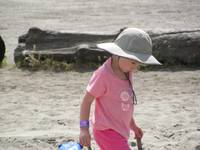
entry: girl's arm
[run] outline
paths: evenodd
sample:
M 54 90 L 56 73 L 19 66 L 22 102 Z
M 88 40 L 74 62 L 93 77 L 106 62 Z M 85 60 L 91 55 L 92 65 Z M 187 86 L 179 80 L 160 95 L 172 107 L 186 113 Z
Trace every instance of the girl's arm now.
M 83 99 L 80 110 L 80 123 L 82 122 L 87 123 L 85 122 L 89 122 L 90 111 L 91 105 L 94 100 L 94 96 L 93 96 L 88 92 L 87 91 Z M 80 124 L 80 131 L 79 140 L 81 145 L 85 146 L 89 146 L 91 141 L 91 137 L 89 131 L 89 126 L 86 126 L 88 125 L 82 127 Z
M 133 130 L 135 134 L 135 138 L 142 138 L 143 134 L 143 132 L 141 128 L 137 126 L 137 124 L 135 122 L 134 118 L 132 117 L 130 124 L 130 129 Z
M 81 105 L 80 114 L 80 120 L 89 120 L 90 111 L 91 105 L 94 99 L 94 96 L 93 96 L 88 92 L 87 91 L 84 97 Z

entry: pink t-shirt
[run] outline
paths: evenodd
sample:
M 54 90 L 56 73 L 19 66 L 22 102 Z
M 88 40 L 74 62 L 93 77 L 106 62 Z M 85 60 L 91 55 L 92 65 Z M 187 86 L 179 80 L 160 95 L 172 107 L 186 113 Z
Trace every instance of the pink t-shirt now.
M 130 134 L 130 123 L 133 113 L 134 106 L 133 103 L 133 93 L 129 81 L 120 79 L 113 71 L 111 65 L 111 58 L 109 58 L 100 68 L 96 70 L 91 78 L 87 87 L 87 91 L 96 98 L 95 105 L 95 111 L 93 117 L 93 123 L 94 129 L 99 130 L 112 129 L 116 131 L 122 135 L 124 137 L 128 139 L 128 138 Z

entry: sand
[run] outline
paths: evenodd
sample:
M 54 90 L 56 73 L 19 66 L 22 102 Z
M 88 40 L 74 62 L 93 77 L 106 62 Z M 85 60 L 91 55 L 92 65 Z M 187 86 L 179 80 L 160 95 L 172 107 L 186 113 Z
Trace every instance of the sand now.
M 107 32 L 111 33 L 117 31 L 121 28 L 127 26 L 138 27 L 147 30 L 160 30 L 164 31 L 179 30 L 194 30 L 200 28 L 200 2 L 196 0 L 191 1 L 187 0 L 167 0 L 163 1 L 159 0 L 130 0 L 118 2 L 111 0 L 92 1 L 79 0 L 75 1 L 69 0 L 31 0 L 27 1 L 23 0 L 0 0 L 0 33 L 6 42 L 7 50 L 6 54 L 8 63 L 8 67 L 0 68 L 0 150 L 43 150 L 56 149 L 58 144 L 69 139 L 78 140 L 79 130 L 79 108 L 89 79 L 93 71 L 86 71 L 82 72 L 74 71 L 57 73 L 48 71 L 29 72 L 31 71 L 17 69 L 13 63 L 13 52 L 17 45 L 17 37 L 27 32 L 30 27 L 35 26 L 44 29 L 59 31 L 82 32 Z M 134 84 L 137 95 L 139 101 L 134 114 L 135 118 L 144 131 L 143 146 L 145 150 L 200 150 L 200 69 L 177 67 L 179 68 L 171 68 L 153 71 L 140 71 L 135 75 Z M 96 143 L 92 139 L 92 147 L 97 150 Z M 133 134 L 128 142 L 135 142 Z M 135 146 L 131 149 L 136 150 Z
M 0 116 L 0 149 L 26 149 L 30 150 L 39 149 L 56 149 L 56 146 L 63 141 L 72 138 L 78 141 L 79 127 L 79 107 L 88 81 L 93 72 L 64 72 L 60 73 L 39 71 L 37 72 L 22 71 L 15 68 L 7 69 L 0 69 L 0 93 L 1 97 Z M 152 71 L 140 71 L 135 74 L 134 84 L 138 99 L 138 105 L 136 105 L 135 116 L 138 123 L 144 130 L 144 134 L 143 143 L 146 150 L 193 150 L 195 146 L 200 145 L 200 78 L 200 70 L 186 70 L 172 71 L 168 70 Z M 134 141 L 133 133 L 129 141 Z M 96 147 L 95 142 L 92 147 Z

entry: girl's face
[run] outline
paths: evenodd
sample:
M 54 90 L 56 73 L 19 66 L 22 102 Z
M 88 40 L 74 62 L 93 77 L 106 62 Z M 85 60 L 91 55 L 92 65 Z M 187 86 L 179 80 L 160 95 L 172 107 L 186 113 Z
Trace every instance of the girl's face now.
M 121 70 L 125 73 L 132 72 L 136 72 L 138 68 L 139 64 L 140 63 L 134 60 L 123 57 L 120 57 L 119 60 L 119 66 Z

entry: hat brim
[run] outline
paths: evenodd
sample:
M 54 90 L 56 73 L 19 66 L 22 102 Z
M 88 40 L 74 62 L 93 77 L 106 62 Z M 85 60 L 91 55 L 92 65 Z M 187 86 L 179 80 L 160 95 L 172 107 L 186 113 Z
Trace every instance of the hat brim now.
M 113 43 L 100 43 L 102 44 L 97 44 L 97 47 L 106 51 L 107 51 L 112 54 L 124 57 L 135 60 L 139 62 L 144 64 L 157 65 L 161 65 L 161 64 L 153 55 L 149 54 L 138 53 L 132 52 L 131 53 L 121 49 L 117 44 Z

